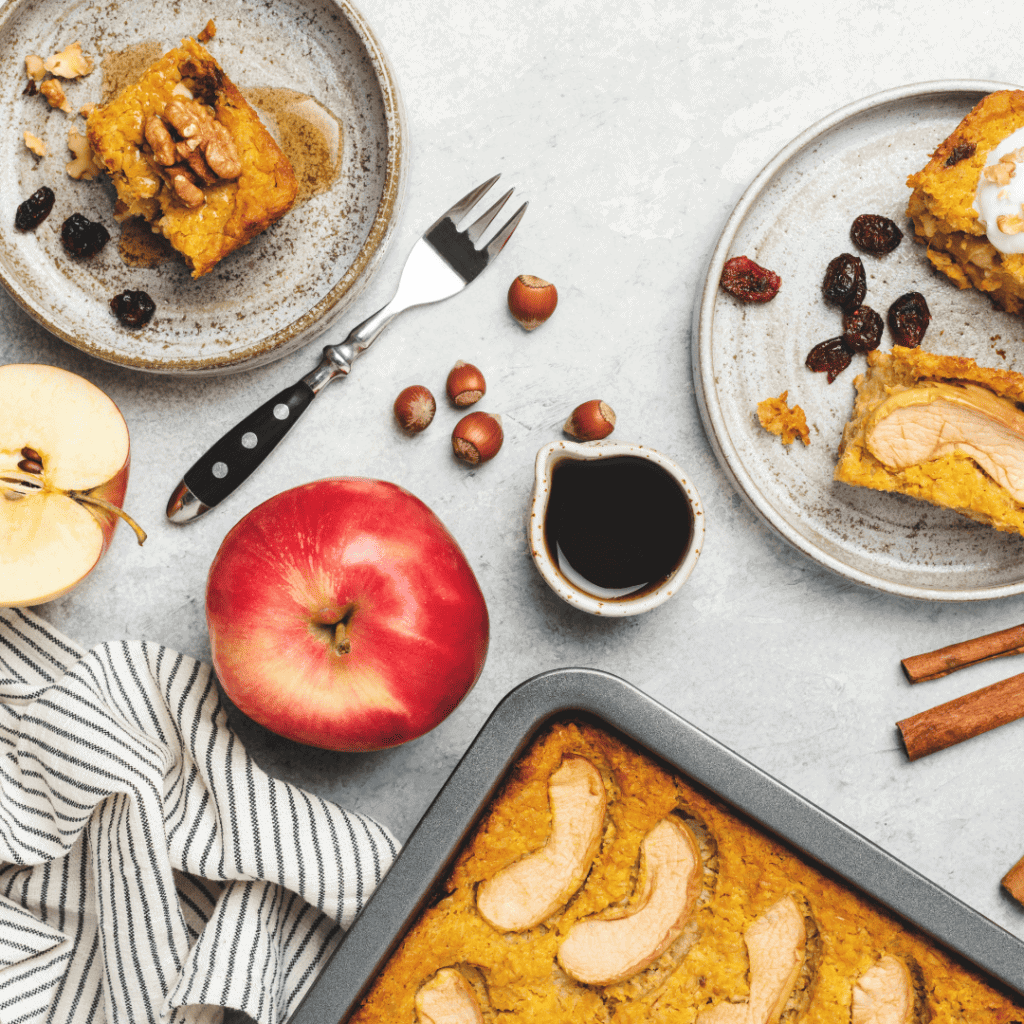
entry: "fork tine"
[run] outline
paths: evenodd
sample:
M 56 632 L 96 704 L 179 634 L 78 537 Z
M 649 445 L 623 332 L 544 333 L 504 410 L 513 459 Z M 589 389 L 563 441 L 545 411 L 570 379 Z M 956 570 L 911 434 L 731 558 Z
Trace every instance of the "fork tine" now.
M 435 224 L 446 218 L 456 222 L 466 215 L 469 211 L 500 177 L 500 173 L 486 181 L 470 192 L 442 215 Z
M 467 238 L 475 245 L 483 233 L 499 212 L 513 193 L 514 189 L 509 189 L 504 195 L 472 224 L 465 232 Z
M 485 247 L 488 259 L 493 259 L 501 250 L 507 242 L 521 220 L 528 206 L 528 202 L 524 202 L 520 207 Z

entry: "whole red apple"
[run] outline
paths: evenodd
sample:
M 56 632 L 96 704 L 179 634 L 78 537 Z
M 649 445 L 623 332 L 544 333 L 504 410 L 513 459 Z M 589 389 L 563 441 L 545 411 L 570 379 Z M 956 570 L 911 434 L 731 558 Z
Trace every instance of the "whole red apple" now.
M 213 561 L 208 578 L 206 608 L 214 667 L 227 694 L 241 711 L 277 734 L 311 745 L 333 750 L 366 751 L 402 744 L 431 730 L 450 714 L 474 684 L 484 666 L 489 634 L 488 614 L 480 586 L 456 541 L 425 503 L 395 484 L 371 479 L 335 478 L 312 482 L 277 495 L 250 512 L 228 533 Z

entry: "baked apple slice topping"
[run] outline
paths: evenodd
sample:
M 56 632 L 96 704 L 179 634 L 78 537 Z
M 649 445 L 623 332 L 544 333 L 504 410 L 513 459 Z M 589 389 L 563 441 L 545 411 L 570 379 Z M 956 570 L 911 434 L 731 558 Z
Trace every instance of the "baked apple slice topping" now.
M 471 986 L 459 971 L 453 968 L 444 968 L 439 971 L 416 992 L 415 1003 L 419 1024 L 483 1024 L 483 1016 L 475 994 Z
M 886 954 L 863 974 L 853 989 L 851 1013 L 851 1024 L 913 1024 L 917 1020 L 915 984 L 907 964 L 900 958 Z
M 522 932 L 539 924 L 565 905 L 587 876 L 603 835 L 607 793 L 599 771 L 590 761 L 577 755 L 565 755 L 560 766 L 550 777 L 548 787 L 552 829 L 544 846 L 507 866 L 478 887 L 477 907 L 484 920 L 501 931 Z
M 104 393 L 82 377 L 54 367 L 25 364 L 0 366 L 0 547 L 0 608 L 40 604 L 66 593 L 93 569 L 108 546 L 119 517 L 129 522 L 142 543 L 146 536 L 121 508 L 128 480 L 129 442 L 128 429 L 117 407 Z
M 873 412 L 866 426 L 865 443 L 872 455 L 889 469 L 901 469 L 931 461 L 953 452 L 960 452 L 970 457 L 1018 502 L 1024 504 L 1024 414 L 1015 403 L 973 383 L 926 382 L 891 395 Z
M 661 820 L 645 836 L 640 847 L 640 859 L 636 899 L 630 907 L 612 916 L 593 917 L 574 924 L 557 952 L 558 962 L 567 975 L 581 983 L 598 986 L 612 985 L 634 976 L 658 959 L 681 933 L 692 912 L 703 885 L 704 868 L 697 840 L 690 828 L 681 819 L 671 816 Z
M 746 1002 L 718 1004 L 698 1014 L 697 1024 L 776 1024 L 800 976 L 805 960 L 807 933 L 803 912 L 793 897 L 787 896 L 777 902 L 749 925 L 744 934 L 749 960 L 749 995 Z

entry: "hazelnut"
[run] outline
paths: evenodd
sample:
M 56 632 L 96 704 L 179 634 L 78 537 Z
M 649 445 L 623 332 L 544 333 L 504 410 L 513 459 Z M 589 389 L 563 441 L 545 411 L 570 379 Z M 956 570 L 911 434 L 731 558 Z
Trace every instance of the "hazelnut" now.
M 447 376 L 446 389 L 449 399 L 456 405 L 461 407 L 473 404 L 481 398 L 486 391 L 486 384 L 483 374 L 477 367 L 464 361 L 460 360 L 454 366 Z
M 513 317 L 527 331 L 533 330 L 548 319 L 554 311 L 558 302 L 557 290 L 553 284 L 531 275 L 520 275 L 513 281 L 508 293 L 508 306 Z
M 589 441 L 602 439 L 608 436 L 614 428 L 616 421 L 615 413 L 607 403 L 598 399 L 593 399 L 578 406 L 572 413 L 563 427 L 564 432 L 581 441 Z
M 460 460 L 473 465 L 488 461 L 496 455 L 503 442 L 503 435 L 500 416 L 493 415 L 480 411 L 467 413 L 456 425 L 452 434 L 452 442 L 454 453 Z
M 433 394 L 423 385 L 413 385 L 404 389 L 397 397 L 394 404 L 394 414 L 401 428 L 411 434 L 422 432 L 431 422 L 436 412 L 436 404 Z

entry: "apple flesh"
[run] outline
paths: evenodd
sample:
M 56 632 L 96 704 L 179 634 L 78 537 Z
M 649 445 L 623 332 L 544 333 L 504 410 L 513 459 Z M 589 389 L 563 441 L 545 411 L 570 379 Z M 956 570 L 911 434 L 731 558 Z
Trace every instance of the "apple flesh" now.
M 214 667 L 227 695 L 243 713 L 279 735 L 313 746 L 340 751 L 369 751 L 406 743 L 435 727 L 455 708 L 479 677 L 487 653 L 489 625 L 485 599 L 463 552 L 442 523 L 423 502 L 396 484 L 370 479 L 338 478 L 315 481 L 279 494 L 256 508 L 230 530 L 215 557 L 208 576 L 206 608 Z
M 40 604 L 65 594 L 89 574 L 109 547 L 128 482 L 130 451 L 128 428 L 115 403 L 97 387 L 80 376 L 52 366 L 28 364 L 0 365 L 0 608 Z M 27 463 L 23 449 L 38 455 L 40 470 L 19 468 Z

